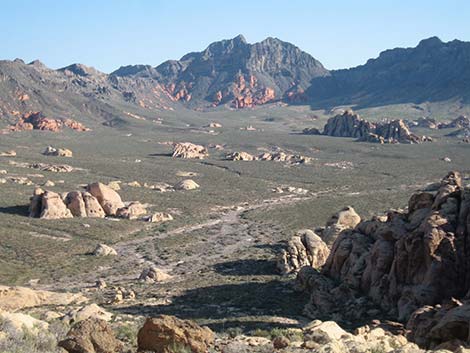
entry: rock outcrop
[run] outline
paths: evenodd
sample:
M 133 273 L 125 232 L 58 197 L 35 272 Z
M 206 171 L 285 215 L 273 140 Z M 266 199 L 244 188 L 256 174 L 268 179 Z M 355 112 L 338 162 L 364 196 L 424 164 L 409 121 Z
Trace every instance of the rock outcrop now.
M 67 334 L 66 338 L 59 342 L 59 346 L 70 353 L 117 353 L 122 352 L 123 344 L 116 338 L 111 326 L 105 321 L 91 318 L 80 322 L 73 327 Z
M 351 110 L 347 110 L 343 113 L 335 116 L 329 119 L 324 127 L 323 134 L 325 135 L 339 137 L 344 137 L 363 138 L 369 134 L 375 132 L 376 125 L 363 119 L 357 114 Z
M 431 141 L 431 139 L 425 137 L 421 137 L 411 133 L 408 127 L 404 121 L 400 119 L 386 122 L 374 123 L 368 121 L 362 118 L 351 110 L 350 109 L 329 119 L 324 127 L 323 135 L 338 137 L 348 137 L 355 138 L 359 141 L 384 144 L 385 143 L 419 143 L 427 141 Z
M 207 353 L 209 349 L 214 343 L 214 334 L 208 327 L 202 327 L 191 321 L 187 320 L 182 320 L 172 316 L 161 315 L 155 318 L 151 318 L 147 319 L 143 327 L 139 330 L 138 337 L 138 349 L 142 351 L 148 351 L 166 353 L 174 352 L 178 349 L 181 351 L 189 351 L 193 353 Z
M 289 241 L 285 250 L 283 250 L 278 260 L 277 266 L 282 274 L 295 273 L 305 266 L 309 266 L 313 268 L 320 269 L 324 264 L 330 252 L 327 246 L 317 234 L 310 230 L 301 230 L 296 233 Z
M 470 119 L 466 116 L 462 115 L 449 122 L 446 122 L 438 124 L 438 128 L 440 129 L 455 128 L 463 129 L 464 128 L 470 128 Z
M 470 287 L 470 263 L 467 246 L 470 234 L 470 188 L 462 186 L 462 176 L 457 172 L 451 172 L 443 179 L 437 192 L 423 191 L 417 192 L 410 198 L 407 211 L 389 211 L 385 217 L 376 217 L 370 220 L 360 222 L 352 229 L 343 230 L 334 242 L 329 256 L 320 273 L 305 266 L 298 275 L 299 286 L 310 290 L 311 300 L 305 310 L 313 316 L 335 306 L 341 310 L 346 302 L 355 306 L 355 312 L 365 316 L 374 308 L 366 306 L 376 305 L 383 314 L 405 322 L 412 316 L 409 327 L 417 327 L 428 324 L 422 324 L 427 317 L 438 317 L 439 307 L 427 309 L 428 306 L 436 306 L 454 298 L 464 298 Z M 451 335 L 438 330 L 439 326 L 433 332 L 432 340 L 441 341 L 449 339 Z M 456 316 L 466 310 L 464 305 L 459 305 L 459 309 L 454 312 Z M 416 337 L 422 336 L 427 329 L 420 333 L 414 329 Z M 345 308 L 343 314 L 351 315 Z
M 204 146 L 195 144 L 188 142 L 178 143 L 174 144 L 173 150 L 172 157 L 176 158 L 191 159 L 203 159 L 209 156 L 208 151 Z

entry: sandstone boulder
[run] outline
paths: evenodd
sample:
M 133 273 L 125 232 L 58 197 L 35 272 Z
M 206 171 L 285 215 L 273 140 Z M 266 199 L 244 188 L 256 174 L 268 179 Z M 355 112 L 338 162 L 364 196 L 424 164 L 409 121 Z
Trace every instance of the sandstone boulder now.
M 68 193 L 65 199 L 65 203 L 67 207 L 70 211 L 74 217 L 87 217 L 87 213 L 86 206 L 84 199 L 81 192 L 77 191 L 73 191 Z
M 91 193 L 87 192 L 83 192 L 82 195 L 83 200 L 85 205 L 86 217 L 95 218 L 103 218 L 107 215 L 106 214 L 104 210 L 100 204 L 97 198 L 92 195 Z
M 105 212 L 107 216 L 115 216 L 118 209 L 125 207 L 124 203 L 122 202 L 121 198 L 118 193 L 109 187 L 104 184 L 98 182 L 87 185 L 87 191 L 96 198 L 101 206 Z
M 203 159 L 209 156 L 207 149 L 203 146 L 186 142 L 182 143 L 176 143 L 173 148 L 173 152 L 172 156 L 176 158 L 191 159 Z
M 39 218 L 48 219 L 57 219 L 72 218 L 73 216 L 69 209 L 66 206 L 60 195 L 56 193 L 49 191 L 45 191 L 42 195 L 38 196 L 41 198 L 41 210 Z M 37 205 L 40 201 L 34 200 L 35 206 L 31 207 L 31 211 L 34 216 Z M 35 195 L 33 199 L 37 196 Z
M 317 269 L 321 268 L 325 262 L 330 252 L 327 246 L 317 234 L 310 230 L 301 230 L 295 234 L 288 243 L 286 249 L 282 252 L 277 264 L 277 266 L 281 273 L 285 274 L 298 272 L 303 266 L 310 266 Z
M 111 327 L 106 321 L 93 318 L 89 318 L 76 324 L 67 334 L 66 338 L 59 342 L 59 346 L 70 353 L 117 353 L 122 352 L 123 346 L 122 342 L 117 340 Z
M 138 350 L 162 353 L 172 353 L 177 349 L 190 351 L 193 353 L 207 353 L 209 348 L 214 344 L 214 334 L 208 327 L 202 327 L 191 321 L 187 320 L 182 320 L 172 316 L 161 315 L 155 318 L 151 318 L 147 319 L 143 327 L 139 330 L 138 337 Z
M 87 305 L 71 310 L 65 315 L 64 319 L 65 321 L 74 322 L 74 323 L 86 320 L 90 318 L 98 319 L 106 321 L 110 321 L 112 318 L 112 314 L 108 312 L 96 304 L 91 304 Z

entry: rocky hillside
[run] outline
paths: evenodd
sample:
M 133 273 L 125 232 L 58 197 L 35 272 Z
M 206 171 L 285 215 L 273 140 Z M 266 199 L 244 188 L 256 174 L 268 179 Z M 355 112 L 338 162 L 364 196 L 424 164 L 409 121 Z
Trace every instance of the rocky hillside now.
M 154 68 L 142 65 L 122 67 L 111 75 L 117 77 L 142 77 L 155 79 L 162 83 L 167 91 L 178 101 L 188 102 L 192 105 L 204 104 L 216 106 L 223 104 L 229 104 L 237 108 L 249 107 L 277 100 L 284 99 L 291 101 L 302 100 L 304 91 L 313 78 L 328 76 L 329 72 L 314 58 L 293 45 L 275 38 L 268 38 L 259 43 L 251 44 L 247 43 L 244 37 L 240 35 L 235 38 L 212 43 L 207 49 L 201 52 L 187 54 L 178 61 L 168 61 Z
M 366 64 L 354 68 L 334 71 L 327 77 L 314 79 L 308 91 L 309 98 L 314 105 L 326 105 L 357 104 L 361 106 L 376 106 L 399 103 L 419 103 L 427 101 L 442 101 L 455 98 L 459 98 L 468 102 L 470 98 L 470 43 L 457 40 L 445 43 L 435 36 L 421 41 L 416 48 L 398 48 L 382 52 L 378 58 L 368 60 Z
M 308 241 L 292 243 L 283 257 L 282 268 L 287 272 L 299 267 L 300 263 L 308 265 L 299 270 L 298 285 L 310 293 L 310 301 L 305 309 L 307 314 L 315 318 L 333 316 L 345 323 L 363 320 L 368 316 L 383 316 L 406 323 L 409 338 L 423 347 L 435 349 L 449 347 L 449 341 L 460 344 L 468 343 L 469 315 L 469 263 L 468 250 L 470 198 L 460 172 L 451 172 L 438 184 L 429 185 L 425 190 L 413 194 L 409 200 L 407 210 L 390 210 L 386 215 L 363 221 L 350 209 L 343 210 L 334 219 L 335 229 L 331 231 L 332 221 L 325 228 L 317 230 L 318 236 L 312 233 Z M 331 243 L 331 239 L 335 239 L 328 252 L 327 245 Z

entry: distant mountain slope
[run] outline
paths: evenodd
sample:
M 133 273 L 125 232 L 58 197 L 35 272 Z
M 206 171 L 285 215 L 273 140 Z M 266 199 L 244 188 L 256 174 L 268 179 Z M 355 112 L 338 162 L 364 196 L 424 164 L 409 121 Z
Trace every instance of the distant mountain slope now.
M 461 99 L 466 102 L 470 102 L 470 42 L 464 42 L 456 40 L 446 43 L 435 37 L 421 41 L 416 48 L 400 48 L 384 51 L 375 59 L 371 59 L 365 64 L 351 69 L 332 71 L 330 76 L 312 80 L 311 85 L 307 92 L 309 98 L 313 105 L 326 106 L 358 104 L 360 106 L 377 106 L 400 103 L 419 103 L 427 101 L 444 101 L 450 99 Z
M 282 99 L 299 99 L 313 78 L 326 76 L 330 73 L 314 58 L 293 45 L 274 38 L 268 38 L 260 43 L 248 44 L 243 36 L 238 36 L 230 40 L 225 40 L 213 43 L 202 52 L 187 54 L 178 61 L 168 61 L 155 68 L 147 66 L 133 66 L 123 67 L 111 74 L 118 77 L 143 77 L 157 79 L 176 100 L 187 102 L 191 105 L 197 105 L 203 102 L 210 105 L 216 106 L 227 103 L 239 108 L 252 106 Z
M 136 78 L 132 79 L 113 77 L 81 64 L 74 64 L 58 70 L 49 69 L 38 60 L 26 65 L 22 60 L 17 59 L 13 61 L 0 61 L 0 116 L 9 119 L 13 122 L 17 118 L 32 111 L 39 111 L 54 118 L 75 118 L 80 121 L 87 120 L 93 120 L 99 123 L 122 117 L 137 110 L 148 110 L 171 109 L 173 103 L 171 98 L 159 84 L 153 80 Z

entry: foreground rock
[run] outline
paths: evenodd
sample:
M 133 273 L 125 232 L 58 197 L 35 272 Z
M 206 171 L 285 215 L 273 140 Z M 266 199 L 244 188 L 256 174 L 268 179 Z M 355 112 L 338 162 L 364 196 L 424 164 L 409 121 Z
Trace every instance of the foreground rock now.
M 304 266 L 308 266 L 319 269 L 325 263 L 330 251 L 327 246 L 317 234 L 310 230 L 301 230 L 295 234 L 288 243 L 286 248 L 281 254 L 277 264 L 278 268 L 282 274 L 297 272 Z
M 173 150 L 172 157 L 178 158 L 189 159 L 203 159 L 209 156 L 208 151 L 204 146 L 194 144 L 187 142 L 182 143 L 178 143 L 174 144 Z
M 161 315 L 155 318 L 147 319 L 143 327 L 139 330 L 138 337 L 138 349 L 142 351 L 148 351 L 162 353 L 169 353 L 177 351 L 189 351 L 193 353 L 207 353 L 209 349 L 214 343 L 214 334 L 208 327 L 202 327 L 191 321 L 187 320 L 182 320 L 172 316 Z
M 122 351 L 124 345 L 118 340 L 117 340 L 112 329 L 106 321 L 92 318 L 82 321 L 77 324 L 67 333 L 67 337 L 63 340 L 59 342 L 59 346 L 70 353 L 117 353 Z
M 311 298 L 305 312 L 315 317 L 326 314 L 342 315 L 347 320 L 359 319 L 373 314 L 375 306 L 381 310 L 374 315 L 380 314 L 403 321 L 409 320 L 410 337 L 420 343 L 427 342 L 443 343 L 466 336 L 468 341 L 468 311 L 466 305 L 457 305 L 451 310 L 442 307 L 453 298 L 464 298 L 470 287 L 470 264 L 466 245 L 470 240 L 470 188 L 462 186 L 462 178 L 458 172 L 451 172 L 443 179 L 437 192 L 422 191 L 414 194 L 409 201 L 407 211 L 389 211 L 385 217 L 376 217 L 370 220 L 361 222 L 353 228 L 342 231 L 334 242 L 329 256 L 320 273 L 306 267 L 301 270 L 298 277 L 299 286 L 310 291 Z M 460 327 L 460 321 L 467 323 Z
M 69 158 L 73 156 L 73 152 L 71 150 L 62 148 L 55 148 L 51 146 L 48 146 L 43 153 L 44 155 L 49 156 L 69 157 Z

